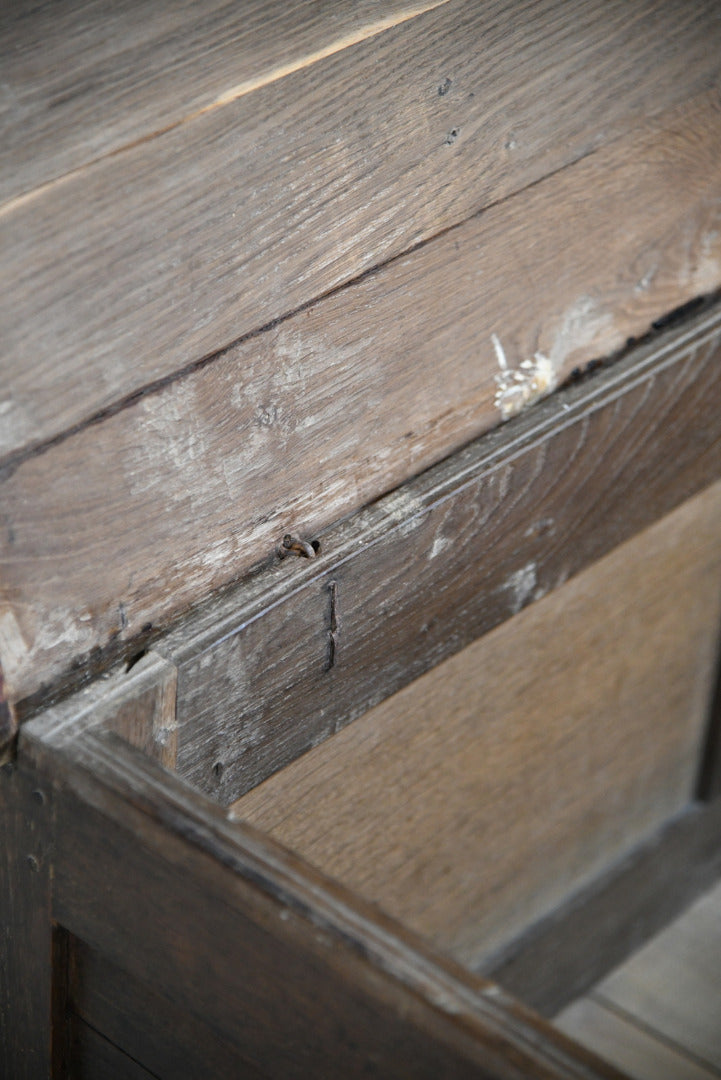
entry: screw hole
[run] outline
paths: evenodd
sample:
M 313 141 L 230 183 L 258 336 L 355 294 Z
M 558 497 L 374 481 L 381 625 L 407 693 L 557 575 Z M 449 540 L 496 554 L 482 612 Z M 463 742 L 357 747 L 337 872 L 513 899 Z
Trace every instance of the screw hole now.
M 224 771 L 224 766 L 222 762 L 218 761 L 213 765 L 212 770 L 213 775 L 216 781 L 220 781 Z

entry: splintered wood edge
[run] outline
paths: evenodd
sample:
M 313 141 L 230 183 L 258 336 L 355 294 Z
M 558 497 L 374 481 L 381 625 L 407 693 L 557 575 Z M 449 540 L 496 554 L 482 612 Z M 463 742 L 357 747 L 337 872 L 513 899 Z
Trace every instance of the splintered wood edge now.
M 314 560 L 295 558 L 277 561 L 200 607 L 155 644 L 129 671 L 123 664 L 43 713 L 57 727 L 57 736 L 70 740 L 87 728 L 108 727 L 169 768 L 174 766 L 177 750 L 177 674 L 182 665 L 219 645 L 311 584 L 395 533 L 401 538 L 408 525 L 485 473 L 511 463 L 518 455 L 597 408 L 600 402 L 607 404 L 693 350 L 711 341 L 721 328 L 721 308 L 717 307 L 631 351 L 629 355 L 595 376 L 561 390 L 526 413 L 478 439 L 459 452 L 344 521 L 319 534 L 320 553 Z M 9 724 L 1 731 L 0 750 L 8 754 L 17 732 L 11 712 Z M 446 652 L 428 665 L 429 669 L 446 657 Z M 398 689 L 392 686 L 384 697 Z

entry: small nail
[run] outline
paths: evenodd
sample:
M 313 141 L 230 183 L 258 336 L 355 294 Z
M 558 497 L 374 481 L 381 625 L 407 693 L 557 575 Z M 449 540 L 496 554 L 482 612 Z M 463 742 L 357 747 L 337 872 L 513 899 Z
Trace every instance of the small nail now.
M 278 551 L 279 556 L 283 558 L 288 554 L 292 553 L 309 558 L 314 558 L 317 552 L 311 543 L 292 537 L 290 534 L 286 534 Z

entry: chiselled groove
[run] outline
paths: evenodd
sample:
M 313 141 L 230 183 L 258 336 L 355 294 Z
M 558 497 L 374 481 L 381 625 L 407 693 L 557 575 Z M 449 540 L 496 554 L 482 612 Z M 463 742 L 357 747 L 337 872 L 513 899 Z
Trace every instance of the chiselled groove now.
M 466 449 L 388 498 L 386 517 L 381 503 L 322 536 L 321 554 L 307 567 L 295 566 L 284 597 L 269 574 L 266 601 L 259 591 L 250 611 L 232 621 L 220 613 L 214 641 L 210 612 L 200 633 L 178 631 L 157 649 L 179 668 L 178 721 L 178 770 L 194 783 L 204 787 L 208 760 L 224 754 L 224 773 L 213 795 L 227 802 L 422 673 L 533 601 L 721 475 L 721 380 L 717 379 L 719 316 L 695 321 L 696 330 L 671 333 L 655 347 L 647 346 L 587 382 L 560 392 L 535 411 Z M 342 657 L 336 651 L 337 597 L 342 593 L 345 631 Z M 319 601 L 326 612 L 324 627 L 318 624 Z

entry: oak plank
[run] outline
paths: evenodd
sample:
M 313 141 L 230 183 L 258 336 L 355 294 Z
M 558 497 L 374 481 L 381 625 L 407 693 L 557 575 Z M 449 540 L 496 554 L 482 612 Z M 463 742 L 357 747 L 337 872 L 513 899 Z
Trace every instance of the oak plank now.
M 721 611 L 721 484 L 717 484 L 419 679 L 242 797 L 231 809 L 232 816 L 254 824 L 472 967 L 623 855 L 689 801 L 712 674 L 716 631 Z
M 312 536 L 482 433 L 585 362 L 614 350 L 677 302 L 715 288 L 721 278 L 718 184 L 721 149 L 715 92 L 628 143 L 621 141 L 283 323 L 233 349 L 228 354 L 5 471 L 0 484 L 0 654 L 8 701 L 16 702 L 104 661 L 101 650 L 121 650 L 150 627 L 162 626 L 207 595 L 270 558 L 288 529 Z M 508 357 L 509 373 L 500 376 L 493 334 Z M 552 378 L 527 359 L 543 350 Z M 523 394 L 499 387 L 496 377 Z M 559 221 L 558 204 L 569 208 Z
M 578 0 L 561 8 L 550 0 L 476 5 L 455 0 L 360 43 L 82 169 L 24 199 L 8 203 L 0 220 L 3 256 L 0 457 L 11 457 L 54 438 L 272 322 L 624 135 L 635 148 L 643 123 L 707 89 L 719 75 L 721 12 L 712 0 L 689 5 L 643 0 L 630 17 L 626 0 Z M 615 224 L 634 251 L 614 268 L 620 278 L 632 267 L 631 296 L 638 281 L 651 282 L 665 261 L 656 259 L 654 238 L 667 235 L 663 217 L 705 187 L 704 155 L 713 151 L 718 123 L 691 137 L 682 123 L 683 158 L 694 157 L 693 177 L 675 178 L 665 209 L 646 191 L 646 216 Z M 473 307 L 509 258 L 524 290 L 554 274 L 524 241 L 530 213 L 519 232 L 510 229 L 499 266 L 466 283 Z M 718 227 L 709 226 L 693 246 L 688 273 L 718 281 Z M 603 200 L 605 181 L 601 176 L 569 200 L 559 192 L 553 203 L 553 230 L 559 221 L 558 205 L 574 209 L 575 228 L 595 217 L 590 190 Z M 596 282 L 579 282 L 554 316 L 587 323 L 582 299 L 596 296 Z M 281 350 L 282 368 L 301 386 L 309 369 L 292 340 Z M 663 147 L 630 170 L 637 186 L 653 184 L 654 165 L 667 172 Z M 690 280 L 672 289 L 671 308 L 705 289 Z M 517 331 L 494 318 L 494 328 L 509 345 Z M 473 356 L 486 355 L 489 338 L 485 329 Z M 625 197 L 628 177 L 612 203 L 616 215 Z M 716 216 L 715 203 L 703 197 L 704 215 Z M 584 237 L 586 250 L 599 251 L 598 237 Z M 686 260 L 686 242 L 671 244 Z M 538 332 L 528 317 L 524 334 Z
M 714 1080 L 719 1073 L 710 1071 L 677 1049 L 634 1024 L 632 1018 L 620 1016 L 592 997 L 586 997 L 566 1008 L 554 1021 L 560 1029 L 598 1054 L 622 1068 L 636 1080 Z
M 396 0 L 390 3 L 373 0 L 309 3 L 283 0 L 237 5 L 224 0 L 205 0 L 191 4 L 124 0 L 109 7 L 100 0 L 73 0 L 62 5 L 6 4 L 0 14 L 0 40 L 2 44 L 3 96 L 0 114 L 0 205 L 141 139 L 146 139 L 274 81 L 434 7 L 445 0 Z
M 631 1015 L 650 1029 L 658 1032 L 707 1063 L 715 1070 L 721 1069 L 721 982 L 718 962 L 721 957 L 721 885 L 717 885 L 691 907 L 688 911 L 652 940 L 595 988 L 594 995 L 598 1000 Z
M 58 784 L 58 818 L 53 915 L 74 935 L 176 1003 L 206 1018 L 221 1038 L 235 1043 L 270 1076 L 366 1075 L 369 1067 L 386 1076 L 475 1077 L 516 1080 L 532 1075 L 541 1078 L 619 1076 L 492 985 L 486 983 L 434 953 L 418 939 L 253 830 L 229 823 L 221 810 L 110 733 L 84 731 L 69 744 L 63 731 L 56 747 L 53 722 L 37 718 L 21 732 L 20 751 Z

